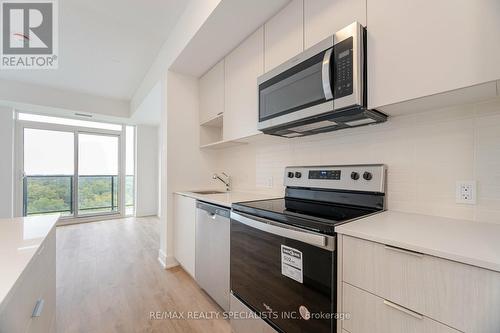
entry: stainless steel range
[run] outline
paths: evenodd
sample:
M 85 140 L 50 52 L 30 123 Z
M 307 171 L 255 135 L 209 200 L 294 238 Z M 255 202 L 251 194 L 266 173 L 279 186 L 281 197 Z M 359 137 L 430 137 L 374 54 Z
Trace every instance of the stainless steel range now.
M 232 297 L 259 315 L 277 331 L 289 333 L 301 332 L 328 333 L 336 331 L 336 245 L 335 226 L 381 212 L 385 207 L 385 181 L 386 169 L 384 165 L 345 165 L 339 166 L 289 167 L 285 170 L 286 193 L 284 198 L 240 203 L 232 205 L 230 233 L 231 237 L 230 276 Z

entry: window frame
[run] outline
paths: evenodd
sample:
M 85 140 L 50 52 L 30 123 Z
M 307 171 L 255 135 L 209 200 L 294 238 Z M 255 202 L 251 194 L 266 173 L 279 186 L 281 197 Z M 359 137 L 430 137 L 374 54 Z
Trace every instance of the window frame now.
M 15 116 L 15 152 L 14 161 L 15 165 L 14 186 L 14 212 L 16 216 L 23 216 L 23 190 L 24 168 L 24 128 L 57 131 L 72 132 L 74 136 L 74 150 L 73 199 L 74 204 L 72 216 L 60 216 L 60 224 L 70 224 L 90 221 L 126 217 L 125 199 L 126 157 L 126 126 L 134 126 L 129 124 L 121 124 L 121 130 L 113 130 L 79 126 L 65 125 L 41 122 L 37 122 L 19 119 L 19 113 L 28 114 L 30 112 L 20 111 L 16 111 Z M 88 134 L 114 136 L 118 138 L 118 203 L 119 209 L 115 212 L 92 213 L 81 215 L 78 214 L 78 142 L 78 134 Z M 136 153 L 134 148 L 134 164 L 136 159 Z M 134 169 L 134 182 L 136 177 Z M 135 192 L 134 194 L 134 206 L 135 204 Z M 59 119 L 64 117 L 57 116 Z

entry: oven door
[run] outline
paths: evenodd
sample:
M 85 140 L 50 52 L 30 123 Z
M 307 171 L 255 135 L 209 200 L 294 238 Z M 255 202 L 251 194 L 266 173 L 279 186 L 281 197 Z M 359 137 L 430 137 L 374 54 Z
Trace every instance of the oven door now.
M 232 293 L 274 327 L 286 333 L 326 333 L 335 332 L 335 320 L 333 319 L 336 307 L 335 301 L 336 297 L 336 274 L 335 237 L 312 232 L 233 211 L 231 215 L 231 234 L 230 277 Z

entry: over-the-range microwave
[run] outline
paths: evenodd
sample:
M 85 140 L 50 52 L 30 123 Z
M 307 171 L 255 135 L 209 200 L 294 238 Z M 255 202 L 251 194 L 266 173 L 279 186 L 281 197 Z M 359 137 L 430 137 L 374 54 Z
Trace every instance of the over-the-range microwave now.
M 387 119 L 386 115 L 375 110 L 367 110 L 366 67 L 366 29 L 356 21 L 348 26 L 306 50 L 297 56 L 268 72 L 258 78 L 259 104 L 259 116 L 258 129 L 267 134 L 289 137 L 295 137 L 383 122 Z

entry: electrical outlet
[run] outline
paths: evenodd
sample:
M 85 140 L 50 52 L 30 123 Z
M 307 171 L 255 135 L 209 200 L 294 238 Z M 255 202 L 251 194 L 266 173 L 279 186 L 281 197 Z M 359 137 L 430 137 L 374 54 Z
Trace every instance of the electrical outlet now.
M 457 181 L 456 186 L 456 201 L 457 203 L 466 204 L 476 204 L 476 181 Z

